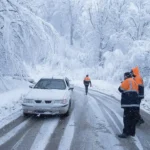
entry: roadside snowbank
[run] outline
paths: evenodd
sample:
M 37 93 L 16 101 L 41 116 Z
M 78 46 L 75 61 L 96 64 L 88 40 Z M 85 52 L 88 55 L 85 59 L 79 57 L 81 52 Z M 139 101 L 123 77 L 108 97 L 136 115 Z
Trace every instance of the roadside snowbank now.
M 120 83 L 108 82 L 109 81 L 97 80 L 92 80 L 92 87 L 89 87 L 89 89 L 103 92 L 104 93 L 108 94 L 113 96 L 119 100 L 120 100 L 121 96 L 120 92 L 118 90 L 119 85 L 120 87 Z M 145 111 L 150 114 L 150 89 L 146 88 L 145 89 L 145 97 L 142 101 L 141 105 L 141 109 Z M 84 88 L 83 81 L 80 81 L 76 80 L 78 81 L 73 81 L 73 82 L 75 86 L 79 86 Z
M 21 101 L 20 99 L 22 94 L 24 94 L 28 92 L 29 88 L 28 89 L 29 84 L 28 82 L 21 80 L 12 79 L 11 77 L 7 77 L 5 78 L 1 78 L 0 83 L 0 120 L 1 120 L 6 117 L 13 113 L 14 113 L 19 110 L 21 109 Z
M 13 79 L 15 78 L 8 76 L 4 77 L 0 77 L 0 93 L 1 93 L 12 90 L 17 88 L 28 87 L 29 83 L 27 81 L 23 80 L 21 80 L 21 78 L 16 79 L 18 78 Z

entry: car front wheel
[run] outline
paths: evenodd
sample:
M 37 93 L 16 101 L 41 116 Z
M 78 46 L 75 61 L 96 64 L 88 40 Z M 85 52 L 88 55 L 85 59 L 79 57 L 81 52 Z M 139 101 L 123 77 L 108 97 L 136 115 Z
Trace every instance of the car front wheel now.
M 66 113 L 63 115 L 66 116 L 66 117 L 70 115 L 71 109 L 71 100 L 70 100 L 68 109 Z
M 24 118 L 25 117 L 29 117 L 30 115 L 27 113 L 23 113 Z

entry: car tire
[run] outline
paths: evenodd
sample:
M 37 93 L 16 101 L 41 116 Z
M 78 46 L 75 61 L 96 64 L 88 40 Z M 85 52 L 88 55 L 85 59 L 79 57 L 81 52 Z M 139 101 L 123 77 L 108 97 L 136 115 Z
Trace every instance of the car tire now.
M 25 117 L 29 117 L 29 114 L 27 113 L 23 113 L 24 118 Z
M 69 106 L 67 112 L 62 116 L 65 116 L 66 117 L 70 115 L 71 109 L 71 101 L 70 99 Z

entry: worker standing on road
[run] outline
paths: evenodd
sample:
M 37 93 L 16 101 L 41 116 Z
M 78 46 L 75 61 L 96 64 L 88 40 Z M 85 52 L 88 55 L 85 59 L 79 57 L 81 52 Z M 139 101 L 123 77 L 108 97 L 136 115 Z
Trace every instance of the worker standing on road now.
M 87 96 L 88 90 L 89 85 L 92 86 L 91 79 L 90 80 L 89 75 L 86 75 L 86 76 L 83 81 L 83 82 L 85 86 L 85 93 Z
M 140 68 L 136 67 L 132 69 L 131 72 L 132 76 L 133 76 L 135 81 L 138 85 L 139 97 L 138 95 L 139 103 L 141 103 L 141 101 L 144 97 L 144 85 L 143 80 L 140 74 L 139 69 Z M 140 117 L 137 123 L 137 125 L 139 125 L 143 123 L 144 123 L 144 121 L 140 114 L 140 106 L 139 109 L 139 115 Z
M 118 90 L 122 93 L 121 102 L 121 106 L 124 110 L 123 120 L 124 126 L 123 133 L 118 135 L 118 137 L 123 138 L 127 138 L 129 136 L 135 136 L 136 126 L 136 124 L 139 118 L 139 106 L 140 106 L 138 98 L 138 86 L 134 79 L 133 79 L 131 74 L 130 72 L 126 72 L 124 75 L 124 80 L 121 84 Z

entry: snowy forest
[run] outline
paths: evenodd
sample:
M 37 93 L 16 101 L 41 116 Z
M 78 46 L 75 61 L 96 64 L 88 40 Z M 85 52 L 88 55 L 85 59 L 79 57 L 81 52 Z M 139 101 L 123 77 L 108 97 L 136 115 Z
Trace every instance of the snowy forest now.
M 150 73 L 150 1 L 148 0 L 79 0 L 0 0 L 0 76 L 11 75 L 15 75 L 24 76 L 29 75 L 32 71 L 37 70 L 41 67 L 54 73 L 55 72 L 62 75 L 66 74 L 74 78 L 81 78 L 88 73 L 91 77 L 96 79 L 113 80 L 121 81 L 125 71 L 130 71 L 132 67 L 139 66 L 142 76 L 143 76 L 147 86 L 150 86 L 150 81 L 149 79 Z

